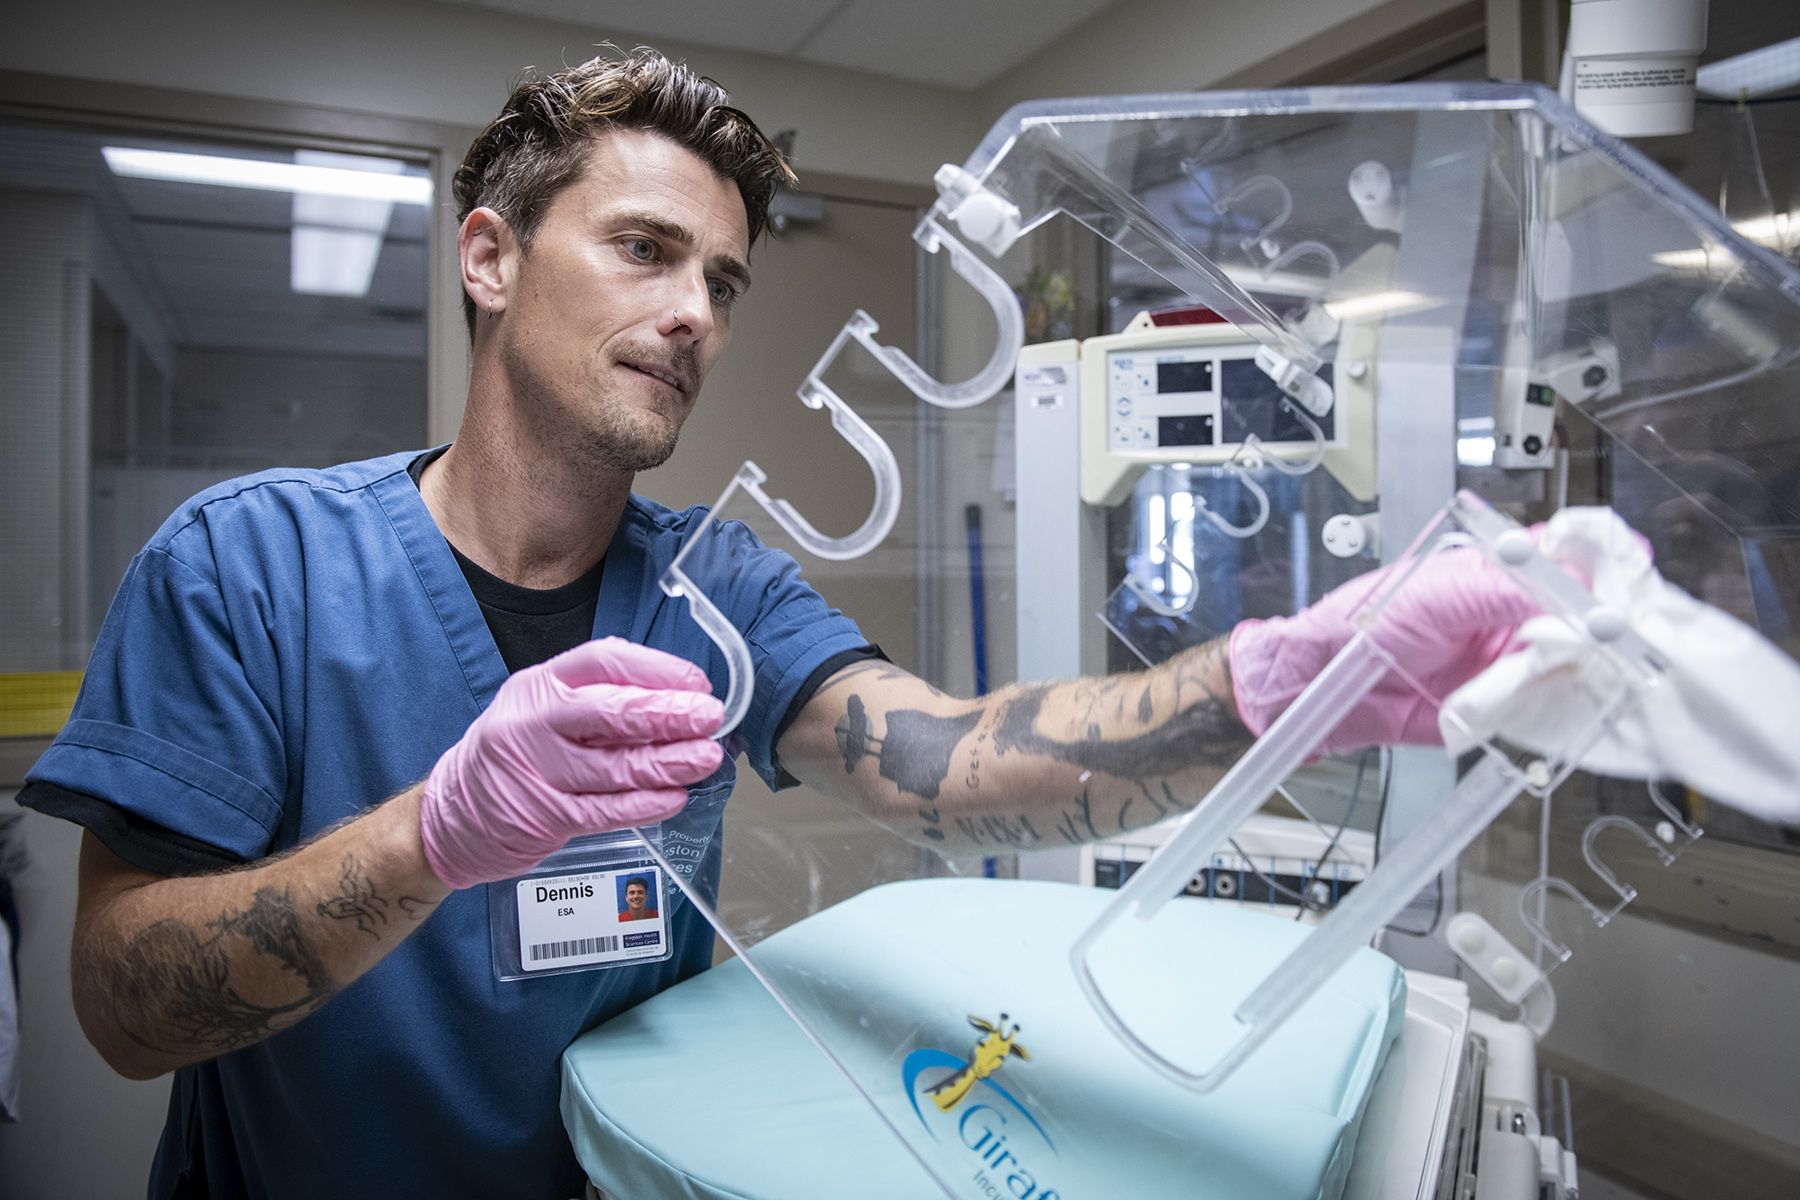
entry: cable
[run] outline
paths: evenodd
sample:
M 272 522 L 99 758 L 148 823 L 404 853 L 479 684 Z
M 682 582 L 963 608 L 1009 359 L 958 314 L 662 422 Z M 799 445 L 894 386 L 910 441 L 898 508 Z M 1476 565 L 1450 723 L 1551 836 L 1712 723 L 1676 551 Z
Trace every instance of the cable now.
M 1246 863 L 1248 870 L 1259 878 L 1274 891 L 1289 898 L 1306 910 L 1313 910 L 1316 906 L 1312 900 L 1280 883 L 1256 866 L 1252 858 L 1233 837 L 1226 840 L 1235 853 Z
M 1340 823 L 1317 862 L 1321 873 L 1340 841 L 1343 833 L 1348 827 L 1360 803 L 1362 782 L 1366 772 L 1368 754 L 1358 754 L 1358 767 L 1353 783 L 1351 800 Z M 1314 906 L 1305 906 L 1295 913 L 1295 920 L 1299 921 L 1307 910 L 1319 911 L 1328 906 L 1321 904 Z
M 1228 844 L 1246 865 L 1248 871 L 1258 877 L 1273 891 L 1292 900 L 1298 907 L 1295 916 L 1297 922 L 1306 913 L 1327 911 L 1329 905 L 1295 891 L 1275 879 L 1256 865 L 1251 855 L 1233 838 L 1227 838 Z M 1367 755 L 1359 757 L 1358 770 L 1353 783 L 1352 797 L 1343 817 L 1317 861 L 1321 870 L 1339 843 L 1360 803 L 1362 781 L 1366 771 Z M 1288 796 L 1289 802 L 1310 819 L 1310 815 Z

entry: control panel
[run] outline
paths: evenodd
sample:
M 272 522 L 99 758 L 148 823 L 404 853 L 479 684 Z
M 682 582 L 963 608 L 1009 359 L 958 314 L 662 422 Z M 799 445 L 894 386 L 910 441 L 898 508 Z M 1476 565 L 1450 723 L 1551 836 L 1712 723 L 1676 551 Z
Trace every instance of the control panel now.
M 1191 877 L 1181 894 L 1210 900 L 1317 913 L 1334 907 L 1364 880 L 1373 861 L 1373 835 L 1358 830 L 1342 830 L 1335 844 L 1314 826 L 1287 818 L 1259 815 L 1250 819 L 1234 836 L 1235 846 L 1227 846 Z M 1159 824 L 1084 847 L 1079 882 L 1108 890 L 1121 887 L 1160 849 L 1170 829 Z
M 1118 451 L 1145 449 L 1208 451 L 1241 445 L 1252 433 L 1269 449 L 1312 450 L 1315 441 L 1273 380 L 1256 365 L 1253 347 L 1236 351 L 1198 347 L 1161 350 L 1116 350 L 1106 353 L 1107 404 L 1109 411 L 1109 450 Z M 1335 415 L 1330 411 L 1315 420 L 1329 445 L 1335 440 Z M 1321 376 L 1329 381 L 1329 365 Z
M 1081 341 L 1078 389 L 1081 433 L 1081 498 L 1087 504 L 1106 508 L 1121 502 L 1144 467 L 1160 463 L 1215 467 L 1239 461 L 1247 454 L 1253 467 L 1272 457 L 1298 462 L 1345 448 L 1350 424 L 1342 404 L 1328 402 L 1318 411 L 1303 410 L 1256 361 L 1262 345 L 1229 323 L 1158 326 L 1142 313 L 1122 332 Z M 1333 365 L 1326 363 L 1310 381 L 1311 390 L 1334 396 Z M 1020 356 L 1023 369 L 1033 347 Z

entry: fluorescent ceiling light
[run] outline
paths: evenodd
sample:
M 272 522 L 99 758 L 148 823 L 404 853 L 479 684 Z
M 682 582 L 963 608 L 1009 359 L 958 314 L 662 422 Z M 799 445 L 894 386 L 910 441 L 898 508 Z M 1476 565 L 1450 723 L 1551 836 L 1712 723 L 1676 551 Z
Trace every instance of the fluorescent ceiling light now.
M 295 293 L 360 297 L 368 294 L 394 205 L 389 200 L 295 192 L 292 203 L 290 286 Z M 308 168 L 338 169 L 373 177 L 399 178 L 406 164 L 400 160 L 298 149 L 295 153 L 296 164 Z
M 1324 304 L 1325 312 L 1339 321 L 1355 320 L 1421 310 L 1432 307 L 1436 302 L 1433 298 L 1409 291 L 1391 290 L 1329 300 Z
M 1795 38 L 1698 68 L 1695 84 L 1700 91 L 1713 96 L 1731 99 L 1742 97 L 1749 98 L 1789 90 L 1800 85 L 1800 38 Z
M 322 295 L 363 296 L 368 293 L 381 245 L 381 237 L 367 233 L 297 226 L 292 232 L 291 287 L 296 293 Z
M 1749 241 L 1772 248 L 1783 255 L 1794 245 L 1795 235 L 1800 232 L 1800 211 L 1790 211 L 1733 224 L 1734 230 Z M 1715 257 L 1721 257 L 1722 261 L 1736 262 L 1735 257 L 1727 255 L 1723 248 L 1704 247 L 1659 253 L 1652 256 L 1656 263 L 1671 268 L 1706 271 L 1710 268 Z
M 431 180 L 423 176 L 387 174 L 374 171 L 120 147 L 104 147 L 101 151 L 110 169 L 119 176 L 428 206 L 431 200 Z

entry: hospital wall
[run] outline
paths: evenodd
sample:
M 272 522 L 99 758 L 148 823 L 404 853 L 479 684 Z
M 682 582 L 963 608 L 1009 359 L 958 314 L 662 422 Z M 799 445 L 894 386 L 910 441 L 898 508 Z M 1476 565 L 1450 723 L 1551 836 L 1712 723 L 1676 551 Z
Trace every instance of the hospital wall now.
M 798 126 L 800 168 L 828 192 L 826 220 L 757 250 L 758 283 L 743 337 L 707 389 L 702 420 L 674 463 L 644 486 L 676 504 L 711 500 L 746 449 L 745 428 L 780 443 L 781 422 L 746 420 L 746 406 L 799 421 L 790 451 L 815 443 L 821 420 L 792 396 L 804 370 L 855 306 L 876 308 L 900 344 L 913 343 L 912 251 L 906 236 L 934 167 L 973 145 L 982 119 L 961 93 L 718 50 L 688 52 L 697 67 L 731 84 L 738 100 L 770 130 Z M 220 95 L 219 121 L 230 124 L 237 99 L 333 108 L 475 128 L 491 116 L 520 66 L 578 60 L 601 32 L 426 4 L 313 2 L 300 6 L 227 5 L 204 0 L 177 0 L 155 6 L 102 2 L 39 7 L 9 16 L 10 32 L 0 43 L 0 68 Z M 97 277 L 110 271 L 101 224 L 65 200 L 14 195 L 0 213 L 31 253 L 13 260 L 12 295 L 32 297 L 0 328 L 2 431 L 0 465 L 28 482 L 32 504 L 0 512 L 6 548 L 35 547 L 30 568 L 0 571 L 15 670 L 81 666 L 94 610 L 63 599 L 91 590 L 66 575 L 120 558 L 190 489 L 179 473 L 127 470 L 114 483 L 117 511 L 90 513 L 86 418 L 68 399 L 85 395 L 86 355 L 65 350 L 64 332 L 89 326 L 87 314 L 66 311 L 89 294 L 69 272 Z M 70 1004 L 68 955 L 78 828 L 27 812 L 22 837 L 30 862 L 17 881 L 22 916 L 22 1123 L 0 1126 L 0 1194 L 16 1199 L 140 1195 L 167 1104 L 168 1080 L 134 1083 L 113 1075 L 81 1036 Z M 238 367 L 225 355 L 179 356 L 149 305 L 122 283 L 106 293 L 130 309 L 124 320 L 188 383 L 230 404 Z M 808 288 L 804 275 L 777 287 L 780 263 L 831 248 L 846 253 L 851 231 L 883 260 L 841 268 L 829 286 Z M 260 438 L 307 459 L 313 448 L 287 446 L 295 430 L 265 386 L 229 424 L 237 437 Z M 867 470 L 858 461 L 808 481 L 811 504 L 850 510 Z M 789 821 L 826 818 L 819 806 L 792 792 L 773 799 L 754 779 L 744 784 L 743 812 L 779 809 Z M 907 180 L 915 186 L 905 196 L 842 196 L 832 174 L 847 180 Z M 901 660 L 912 658 L 911 627 L 882 635 Z M 84 532 L 106 535 L 90 556 Z M 341 401 L 379 403 L 366 389 Z
M 84 0 L 9 12 L 0 68 L 372 113 L 473 127 L 490 117 L 520 64 L 576 61 L 605 32 L 409 0 L 313 0 L 297 5 L 247 5 L 219 0 Z M 1008 104 L 1036 96 L 1203 88 L 1280 57 L 1286 48 L 1334 31 L 1352 45 L 1359 35 L 1348 26 L 1380 16 L 1439 13 L 1458 6 L 1439 0 L 1265 0 L 1261 3 L 1125 0 L 986 86 L 965 93 L 747 54 L 687 47 L 693 63 L 731 86 L 738 101 L 768 129 L 797 128 L 801 171 L 924 186 L 938 162 L 961 159 Z M 111 1074 L 81 1037 L 69 1006 L 67 940 L 73 922 L 75 827 L 27 813 L 26 844 L 33 861 L 22 883 L 26 1123 L 0 1127 L 0 1193 L 21 1198 L 138 1195 L 166 1104 L 167 1082 L 131 1083 Z M 989 406 L 948 423 L 941 445 L 935 532 L 922 531 L 947 565 L 960 553 L 964 504 L 981 504 L 987 540 L 989 669 L 996 682 L 1011 677 L 1011 508 L 1005 496 L 1005 432 Z M 0 211 L 6 220 L 44 221 L 44 253 L 12 267 L 10 291 L 35 298 L 22 319 L 1 324 L 0 422 L 31 418 L 61 428 L 65 363 L 50 328 L 63 295 L 54 239 L 81 237 L 78 218 Z M 1650 1092 L 1676 1082 L 1635 1066 L 1658 1058 L 1671 1031 L 1643 1028 L 1629 1016 L 1657 981 L 1641 971 L 1605 970 L 1586 975 L 1591 1014 L 1566 1018 L 1570 1047 L 1610 1074 L 1628 1074 Z M 964 376 L 987 356 L 983 305 L 941 272 L 931 285 L 940 340 L 933 355 L 949 378 Z M 972 686 L 967 575 L 947 569 L 936 596 L 938 657 L 932 672 L 958 691 Z M 9 457 L 0 448 L 0 467 L 37 472 L 39 504 L 0 519 L 61 527 L 85 519 L 66 508 L 77 489 L 55 456 Z M 1731 1118 L 1760 1103 L 1773 1114 L 1791 1093 L 1785 1080 L 1753 1071 L 1730 1078 L 1723 1067 L 1689 1099 Z M 1633 962 L 1667 964 L 1693 955 L 1692 935 L 1645 921 L 1631 929 Z M 691 474 L 660 479 L 671 497 L 704 498 L 722 485 L 714 455 L 703 455 Z M 0 588 L 30 588 L 81 563 L 59 558 L 0 573 Z M 1725 1058 L 1744 1052 L 1735 1020 L 1715 1021 L 1697 1043 Z M 48 623 L 26 630 L 45 654 L 66 644 Z M 835 294 L 812 314 L 842 320 Z M 736 359 L 757 352 L 746 338 L 731 353 Z M 1703 1023 L 1715 1009 L 1695 1007 L 1691 1019 Z M 743 800 L 761 802 L 761 788 L 750 784 Z M 1697 1073 L 1706 1059 L 1682 1055 Z
M 11 11 L 0 47 L 0 69 L 218 95 L 226 124 L 236 100 L 284 103 L 476 128 L 492 115 L 519 67 L 577 61 L 607 32 L 408 0 L 313 0 L 297 5 L 248 5 L 220 0 L 74 0 Z M 0 1126 L 0 1190 L 17 1199 L 140 1194 L 166 1106 L 168 1081 L 130 1082 L 111 1073 L 81 1035 L 70 1005 L 67 949 L 74 911 L 75 826 L 27 812 L 23 829 L 30 864 L 20 878 L 24 1123 Z M 991 121 L 996 103 L 990 97 L 796 62 L 661 43 L 725 83 L 768 130 L 798 129 L 797 164 L 803 173 L 926 186 L 938 163 L 964 158 Z M 35 505 L 0 516 L 34 537 L 4 545 L 40 544 L 43 529 L 85 528 L 87 515 L 67 508 L 89 494 L 88 481 L 64 469 L 66 427 L 78 423 L 62 399 L 75 390 L 64 374 L 83 365 L 62 351 L 65 262 L 92 262 L 104 272 L 104 247 L 87 238 L 92 225 L 64 204 L 5 212 L 10 227 L 34 231 L 35 257 L 11 262 L 11 293 L 33 299 L 0 328 L 8 369 L 0 421 L 38 423 L 32 438 L 2 438 L 5 469 L 31 473 Z M 1010 678 L 1010 512 L 994 486 L 1001 431 L 984 417 L 968 417 L 944 438 L 942 529 L 936 539 L 945 562 L 961 556 L 963 503 L 987 506 L 991 666 L 996 679 Z M 0 586 L 37 590 L 6 598 L 6 611 L 43 614 L 20 634 L 48 666 L 79 666 L 81 629 L 56 637 L 60 608 L 52 581 L 85 566 L 58 538 L 30 571 L 7 570 Z M 967 572 L 943 585 L 935 671 L 961 689 L 972 685 Z M 952 335 L 936 356 L 952 375 L 972 356 L 985 357 L 979 323 L 959 320 L 954 283 L 937 325 Z M 107 290 L 135 332 L 166 358 L 174 352 L 153 308 L 122 281 Z M 722 482 L 713 455 L 702 454 L 686 479 L 664 477 L 654 486 L 690 500 L 710 497 Z M 1326 18 L 1283 10 L 1264 30 L 1264 44 L 1315 31 Z M 157 501 L 144 501 L 112 540 L 119 548 L 134 540 Z M 181 490 L 181 480 L 132 478 L 130 496 Z M 912 322 L 883 311 L 887 329 L 902 333 Z M 758 350 L 747 338 L 732 351 L 739 363 Z M 753 780 L 740 800 L 769 804 Z M 1094 90 L 1117 90 L 1118 82 L 1095 79 Z M 1045 76 L 1044 93 L 1067 91 Z M 0 807 L 12 808 L 12 793 L 0 791 Z M 818 354 L 824 342 L 789 352 Z

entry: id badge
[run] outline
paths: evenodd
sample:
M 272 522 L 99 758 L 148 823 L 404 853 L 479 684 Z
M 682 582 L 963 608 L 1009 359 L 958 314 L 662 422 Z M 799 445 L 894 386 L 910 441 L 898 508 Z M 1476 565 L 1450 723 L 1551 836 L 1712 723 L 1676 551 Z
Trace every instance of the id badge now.
M 496 978 L 506 980 L 664 961 L 672 955 L 667 918 L 670 883 L 635 832 L 627 830 L 578 838 L 524 876 L 489 884 L 490 936 Z M 646 827 L 646 834 L 660 841 L 660 827 Z

